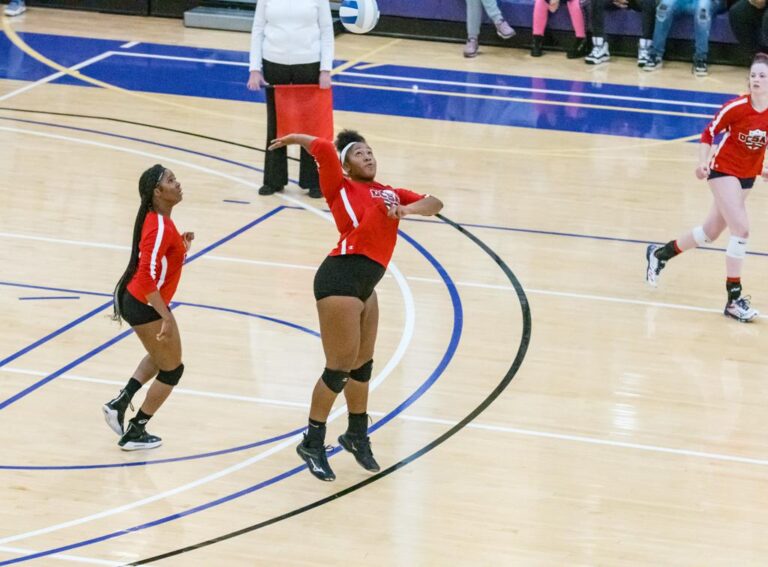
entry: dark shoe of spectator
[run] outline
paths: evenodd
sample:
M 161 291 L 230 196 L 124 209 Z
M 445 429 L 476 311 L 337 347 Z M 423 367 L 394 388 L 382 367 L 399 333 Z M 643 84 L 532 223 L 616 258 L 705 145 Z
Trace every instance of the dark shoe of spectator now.
M 662 57 L 657 54 L 653 52 L 648 60 L 643 67 L 643 71 L 649 71 L 649 72 L 658 70 L 662 68 L 663 64 Z
M 495 23 L 495 26 L 497 31 L 497 35 L 503 39 L 510 39 L 516 35 L 516 31 L 503 19 Z
M 692 67 L 692 72 L 695 76 L 699 77 L 703 77 L 708 75 L 708 65 L 706 59 L 694 59 Z
M 320 189 L 316 188 L 312 187 L 314 188 L 309 188 L 309 190 L 308 194 L 310 198 L 315 198 L 315 199 L 324 197 Z
M 590 53 L 585 58 L 585 64 L 598 65 L 610 61 L 610 56 L 608 43 L 603 37 L 593 37 L 593 47 Z
M 567 59 L 573 59 L 585 57 L 589 52 L 589 46 L 588 42 L 586 38 L 576 38 L 574 43 L 567 53 L 566 55 Z
M 533 41 L 530 53 L 531 57 L 541 57 L 543 53 L 543 36 L 539 36 L 533 35 Z
M 277 187 L 272 187 L 267 185 L 263 185 L 258 191 L 259 195 L 271 195 L 277 192 L 279 192 L 283 191 L 283 187 L 275 188 Z
M 477 37 L 469 37 L 465 45 L 463 53 L 464 57 L 468 58 L 472 58 L 478 55 L 479 46 Z

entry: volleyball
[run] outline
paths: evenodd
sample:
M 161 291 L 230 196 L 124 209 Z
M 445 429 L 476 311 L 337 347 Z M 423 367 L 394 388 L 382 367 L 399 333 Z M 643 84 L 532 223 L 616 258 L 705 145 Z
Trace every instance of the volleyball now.
M 370 32 L 376 25 L 379 19 L 380 13 L 376 0 L 343 0 L 340 5 L 339 14 L 343 26 L 349 31 L 353 33 L 362 34 Z

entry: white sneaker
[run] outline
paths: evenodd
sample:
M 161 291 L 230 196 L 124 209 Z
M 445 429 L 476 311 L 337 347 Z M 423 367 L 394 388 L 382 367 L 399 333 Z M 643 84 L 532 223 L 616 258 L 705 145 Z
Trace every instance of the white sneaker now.
M 585 57 L 585 63 L 592 65 L 598 65 L 610 61 L 610 55 L 607 41 L 602 40 L 599 44 L 595 42 L 592 51 Z
M 655 244 L 652 244 L 647 247 L 646 252 L 647 265 L 646 274 L 646 280 L 649 285 L 653 287 L 657 287 L 659 275 L 661 271 L 666 265 L 666 261 L 656 258 L 655 251 L 663 247 Z
M 4 10 L 6 16 L 12 17 L 20 15 L 26 11 L 27 9 L 24 1 L 18 0 L 11 0 Z
M 749 296 L 745 296 L 730 302 L 725 306 L 724 315 L 735 319 L 741 322 L 750 322 L 759 316 L 759 312 L 751 307 L 751 299 Z
M 645 65 L 651 61 L 651 51 L 652 41 L 648 39 L 640 39 L 638 43 L 638 50 L 637 63 L 638 67 L 645 67 Z

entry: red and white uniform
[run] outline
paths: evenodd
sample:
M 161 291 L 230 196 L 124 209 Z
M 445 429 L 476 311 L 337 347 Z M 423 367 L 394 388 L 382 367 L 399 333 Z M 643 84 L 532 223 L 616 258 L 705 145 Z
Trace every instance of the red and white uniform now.
M 723 137 L 714 152 L 710 164 L 710 169 L 740 178 L 747 178 L 759 176 L 762 171 L 768 133 L 768 110 L 757 112 L 752 105 L 750 95 L 745 95 L 726 102 L 703 132 L 701 138 L 702 143 L 712 144 L 716 135 L 724 131 Z
M 425 196 L 406 189 L 394 188 L 375 182 L 358 182 L 345 177 L 335 147 L 330 141 L 317 137 L 311 145 L 310 152 L 317 160 L 321 190 L 328 204 L 340 235 L 339 244 L 331 251 L 330 256 L 353 254 L 363 255 L 377 262 L 386 268 L 392 256 L 396 242 L 399 220 L 387 217 L 388 208 L 396 204 L 405 205 L 421 200 Z
M 147 303 L 147 295 L 155 291 L 159 291 L 164 302 L 169 304 L 177 288 L 186 254 L 183 240 L 172 220 L 151 210 L 145 217 L 139 246 L 140 252 L 138 268 L 127 286 L 128 292 L 143 303 Z

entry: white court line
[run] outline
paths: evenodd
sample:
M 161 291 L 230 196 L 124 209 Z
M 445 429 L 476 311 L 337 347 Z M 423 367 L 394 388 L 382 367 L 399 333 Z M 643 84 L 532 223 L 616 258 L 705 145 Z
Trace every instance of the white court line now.
M 560 291 L 525 288 L 526 293 L 533 295 L 540 295 L 633 305 L 709 313 L 720 313 L 721 309 L 654 301 L 641 300 L 617 297 Z M 35 240 L 59 244 L 67 244 L 87 247 L 106 248 L 128 250 L 129 246 L 120 246 L 100 243 L 34 236 L 12 233 L 0 233 L 0 237 Z M 255 260 L 222 256 L 207 255 L 200 258 L 215 261 L 221 261 L 272 267 L 309 270 L 316 270 L 316 266 Z M 513 291 L 512 285 L 487 284 L 476 282 L 458 280 L 454 282 L 457 287 L 469 287 L 507 291 Z M 442 285 L 442 279 L 408 276 L 407 281 L 438 284 Z M 766 318 L 768 315 L 760 315 L 759 318 Z M 392 277 L 388 275 L 384 277 Z
M 306 409 L 310 407 L 310 403 L 294 402 L 265 398 L 195 390 L 189 389 L 177 386 L 173 388 L 174 394 L 184 395 L 253 403 L 258 403 L 268 405 L 292 407 Z M 121 388 L 125 385 L 125 381 L 112 380 L 90 377 L 74 374 L 64 374 L 59 376 L 59 379 L 82 382 L 109 385 Z M 19 368 L 4 367 L 0 372 L 5 371 L 9 373 L 36 376 L 46 376 L 51 373 Z
M 95 559 L 65 554 L 48 555 L 47 558 L 80 563 L 113 566 L 125 565 L 125 562 L 119 562 Z M 4 552 L 21 555 L 29 555 L 39 553 L 34 550 L 12 547 L 8 547 L 0 546 L 0 552 Z
M 684 106 L 690 106 L 715 109 L 720 108 L 721 104 L 682 101 L 667 99 L 661 99 L 592 93 L 582 93 L 570 91 L 507 86 L 441 80 L 378 74 L 358 73 L 347 71 L 342 71 L 339 76 L 386 79 L 396 81 L 402 81 L 451 86 L 457 86 L 509 91 L 561 95 L 609 100 L 644 102 Z M 109 52 L 118 56 L 153 58 L 167 60 L 248 67 L 249 63 L 245 62 L 227 61 L 190 57 L 151 54 L 136 52 Z M 357 69 L 364 69 L 369 67 L 358 66 Z M 361 86 L 353 84 L 345 84 L 345 86 Z M 376 67 L 381 64 L 371 64 Z
M 725 454 L 673 448 L 663 446 L 634 443 L 536 430 L 486 424 L 474 421 L 465 426 L 469 429 L 474 429 L 567 441 L 655 452 L 746 464 L 768 466 L 768 460 L 737 456 Z M 175 388 L 173 393 L 262 404 L 273 406 L 306 409 L 310 404 L 213 392 Z M 451 420 L 405 414 L 399 414 L 396 419 L 407 421 L 453 426 L 458 422 Z M 70 374 L 65 374 L 59 377 L 68 380 L 112 385 L 121 388 L 125 382 L 100 379 Z M 17 368 L 6 367 L 1 371 L 34 376 L 46 376 L 46 372 Z M 385 412 L 369 411 L 370 416 L 383 417 Z
M 31 531 L 0 539 L 0 545 L 17 541 L 79 525 L 130 510 L 206 484 L 245 468 L 293 445 L 302 437 L 298 434 L 253 457 L 209 475 L 167 491 L 161 492 L 149 497 L 94 514 Z M 89 146 L 93 146 L 178 164 L 253 188 L 259 187 L 256 183 L 215 170 L 171 157 L 101 142 L 11 127 L 0 126 L 0 131 L 9 131 L 27 135 L 64 141 Z M 389 269 L 399 286 L 403 296 L 405 319 L 402 336 L 391 358 L 370 383 L 371 391 L 375 390 L 387 377 L 401 361 L 413 337 L 415 325 L 415 303 L 410 289 L 403 275 L 392 262 Z M 297 205 L 329 222 L 333 222 L 331 215 L 289 196 L 277 195 L 282 199 Z M 328 416 L 328 423 L 346 413 L 346 405 L 342 405 Z
M 745 464 L 768 466 L 768 460 L 717 453 L 673 448 L 661 446 L 626 442 L 583 436 L 565 434 L 518 428 L 477 423 L 472 422 L 466 426 L 469 428 L 528 436 L 622 448 L 669 454 Z M 457 422 L 449 420 L 405 415 L 400 415 L 400 419 L 454 426 Z
M 375 74 L 344 71 L 341 75 L 364 78 L 372 78 L 413 83 L 420 83 L 469 87 L 483 89 L 546 94 L 564 95 L 577 97 L 638 102 L 700 107 L 718 109 L 722 104 L 690 102 L 675 100 L 638 97 L 619 95 L 612 95 L 597 93 L 589 93 L 570 91 L 498 85 L 429 79 L 414 77 Z M 355 67 L 362 70 L 362 67 Z
M 121 45 L 120 48 L 125 49 L 129 49 L 136 46 L 140 44 L 140 42 L 138 41 L 131 41 Z
M 68 74 L 62 71 L 60 71 L 45 77 L 39 80 L 18 89 L 10 92 L 0 97 L 0 103 L 8 99 L 55 80 Z M 69 71 L 73 71 L 78 70 L 101 60 L 108 58 L 113 52 L 109 51 L 94 57 L 68 68 Z

